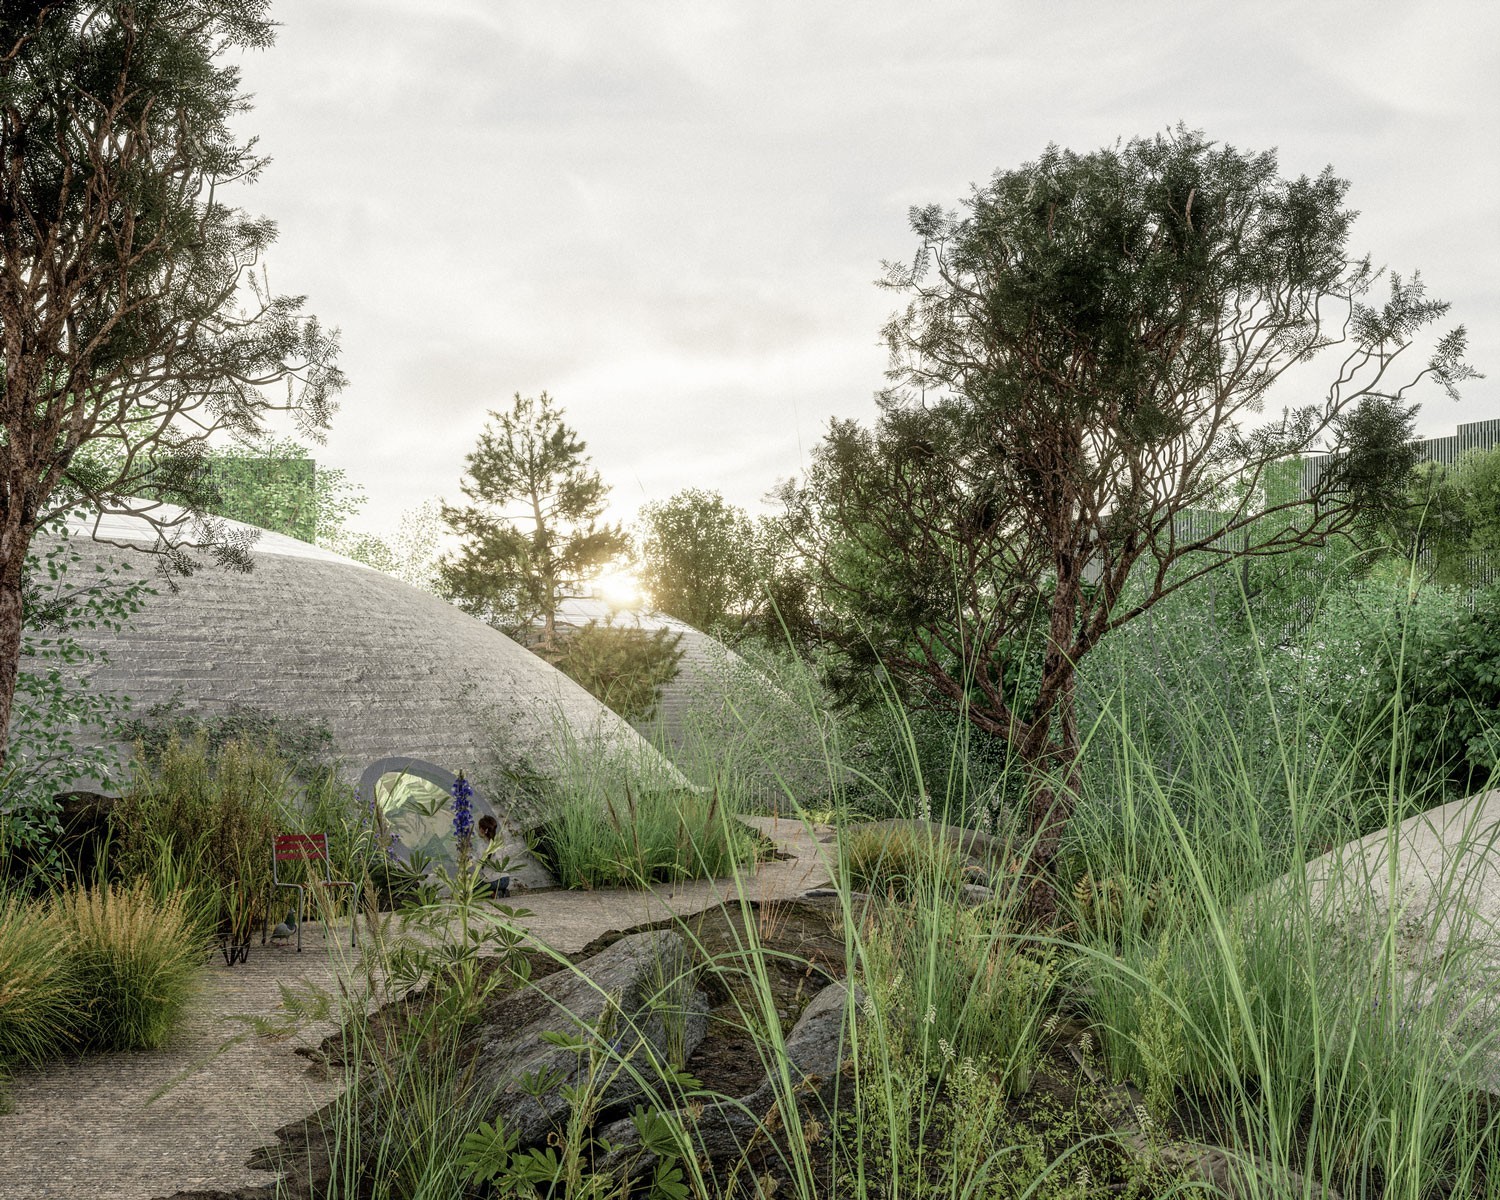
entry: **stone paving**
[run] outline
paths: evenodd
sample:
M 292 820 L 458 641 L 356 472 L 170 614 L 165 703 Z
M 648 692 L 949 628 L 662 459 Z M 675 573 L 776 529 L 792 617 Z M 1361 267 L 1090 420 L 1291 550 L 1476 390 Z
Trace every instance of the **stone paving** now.
M 338 1095 L 339 1084 L 297 1051 L 313 1047 L 335 1030 L 331 1021 L 308 1024 L 289 1037 L 273 1038 L 253 1034 L 242 1017 L 277 1013 L 283 985 L 305 984 L 331 993 L 365 994 L 359 955 L 349 951 L 347 926 L 334 926 L 326 939 L 320 926 L 305 925 L 302 953 L 289 946 L 254 946 L 246 963 L 229 968 L 216 956 L 178 1034 L 160 1051 L 89 1056 L 18 1075 L 12 1083 L 13 1112 L 0 1117 L 0 1200 L 157 1200 L 184 1191 L 223 1192 L 269 1185 L 274 1175 L 244 1166 L 254 1150 L 271 1142 L 277 1129 L 312 1112 Z M 765 862 L 737 885 L 729 881 L 698 881 L 652 892 L 532 892 L 515 900 L 533 913 L 521 922 L 532 938 L 564 953 L 575 953 L 603 933 L 700 911 L 737 896 L 758 900 L 787 899 L 828 883 L 826 829 L 809 830 L 796 821 L 749 818 L 788 858 Z

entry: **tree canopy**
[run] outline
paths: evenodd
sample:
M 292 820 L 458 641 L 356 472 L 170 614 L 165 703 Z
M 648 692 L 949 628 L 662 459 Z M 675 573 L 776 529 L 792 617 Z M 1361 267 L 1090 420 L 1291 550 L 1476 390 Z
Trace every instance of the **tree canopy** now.
M 887 264 L 882 284 L 907 300 L 884 329 L 891 360 L 875 428 L 835 422 L 803 482 L 784 490 L 791 524 L 831 605 L 829 633 L 1006 742 L 1036 774 L 1031 813 L 1041 867 L 1056 854 L 1080 746 L 1073 701 L 1076 665 L 1103 637 L 1175 590 L 1233 560 L 1317 543 L 1372 506 L 1394 503 L 1402 487 L 1412 386 L 1427 379 L 1452 394 L 1467 375 L 1462 327 L 1436 338 L 1427 357 L 1399 377 L 1418 335 L 1448 307 L 1426 296 L 1420 278 L 1386 277 L 1384 299 L 1369 299 L 1383 275 L 1348 249 L 1347 183 L 1327 169 L 1315 178 L 1282 179 L 1274 153 L 1248 153 L 1182 128 L 1082 155 L 1050 146 L 1040 158 L 975 187 L 961 215 L 932 206 L 911 210 L 919 248 L 908 262 Z M 1267 492 L 1268 473 L 1291 456 L 1333 449 L 1331 468 L 1312 495 Z M 1327 390 L 1268 419 L 1263 407 L 1291 368 L 1330 358 Z
M 516 395 L 509 411 L 492 411 L 474 451 L 468 454 L 461 489 L 471 503 L 462 507 L 444 505 L 443 519 L 464 540 L 458 553 L 445 559 L 441 568 L 442 587 L 466 610 L 514 635 L 528 634 L 533 621 L 542 621 L 541 645 L 550 651 L 556 643 L 556 614 L 563 599 L 629 549 L 629 540 L 618 525 L 600 524 L 608 492 L 598 472 L 590 466 L 585 444 L 565 422 L 551 397 L 545 391 L 535 398 Z
M 271 45 L 274 28 L 263 0 L 59 0 L 4 8 L 0 20 L 0 367 L 0 736 L 8 727 L 20 641 L 22 565 L 37 527 L 79 499 L 97 511 L 131 511 L 129 497 L 169 488 L 191 497 L 209 437 L 222 430 L 252 436 L 270 409 L 291 410 L 303 431 L 314 436 L 327 423 L 343 379 L 335 364 L 337 337 L 303 312 L 303 298 L 272 293 L 261 262 L 276 236 L 275 224 L 228 204 L 230 193 L 254 181 L 268 161 L 233 128 L 249 109 L 232 55 Z M 214 539 L 149 505 L 136 511 L 160 524 L 169 545 Z M 245 565 L 243 547 L 220 545 L 219 559 Z
M 640 515 L 642 579 L 658 610 L 705 631 L 730 619 L 745 617 L 764 604 L 763 572 L 757 551 L 755 526 L 744 510 L 727 503 L 719 492 L 693 488 L 678 492 L 667 500 L 646 506 Z

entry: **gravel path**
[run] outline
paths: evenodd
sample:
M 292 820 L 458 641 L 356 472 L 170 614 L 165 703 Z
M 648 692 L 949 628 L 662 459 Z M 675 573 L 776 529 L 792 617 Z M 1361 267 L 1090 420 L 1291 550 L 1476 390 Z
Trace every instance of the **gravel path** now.
M 90 1056 L 17 1075 L 11 1087 L 15 1111 L 0 1118 L 0 1200 L 157 1200 L 185 1191 L 231 1191 L 268 1185 L 274 1175 L 244 1166 L 254 1149 L 272 1142 L 275 1130 L 310 1113 L 336 1096 L 340 1085 L 297 1051 L 315 1046 L 335 1029 L 331 1021 L 309 1023 L 288 1037 L 254 1035 L 243 1018 L 277 1013 L 283 984 L 365 995 L 360 958 L 348 947 L 347 928 L 335 926 L 326 942 L 320 926 L 304 927 L 303 948 L 255 945 L 247 962 L 229 969 L 218 955 L 208 967 L 183 1026 L 169 1044 L 159 1051 Z M 809 832 L 797 821 L 751 818 L 790 858 L 763 863 L 740 891 L 726 881 L 701 881 L 650 894 L 619 891 L 530 893 L 516 900 L 534 914 L 521 922 L 531 937 L 569 954 L 604 933 L 706 909 L 728 898 L 786 899 L 826 883 L 824 829 Z

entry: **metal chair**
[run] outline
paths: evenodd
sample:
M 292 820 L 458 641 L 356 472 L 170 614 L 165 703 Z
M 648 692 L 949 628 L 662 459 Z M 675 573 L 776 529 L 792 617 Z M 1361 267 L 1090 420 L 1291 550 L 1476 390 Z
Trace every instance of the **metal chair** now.
M 277 887 L 295 888 L 298 892 L 296 934 L 298 952 L 301 953 L 301 929 L 306 910 L 306 891 L 308 887 L 356 887 L 354 881 L 336 880 L 331 877 L 331 867 L 328 854 L 326 833 L 306 834 L 276 834 L 274 843 L 273 879 Z M 304 882 L 279 879 L 283 863 L 300 862 L 307 865 Z M 357 911 L 351 914 L 351 947 L 357 947 L 357 926 L 358 916 Z M 325 914 L 324 921 L 326 931 L 328 921 Z

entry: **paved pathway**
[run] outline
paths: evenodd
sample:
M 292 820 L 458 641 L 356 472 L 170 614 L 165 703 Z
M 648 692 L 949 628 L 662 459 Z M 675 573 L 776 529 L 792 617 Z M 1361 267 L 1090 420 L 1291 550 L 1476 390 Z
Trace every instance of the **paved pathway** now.
M 329 1021 L 310 1024 L 281 1040 L 251 1035 L 240 1016 L 275 1014 L 284 984 L 304 983 L 324 991 L 366 995 L 360 961 L 336 926 L 328 943 L 317 926 L 308 925 L 301 955 L 289 947 L 252 948 L 248 962 L 230 969 L 216 956 L 177 1036 L 161 1051 L 90 1056 L 18 1075 L 12 1085 L 14 1112 L 0 1117 L 0 1200 L 153 1200 L 189 1190 L 225 1190 L 268 1185 L 274 1175 L 244 1166 L 254 1149 L 272 1142 L 275 1130 L 310 1113 L 337 1095 L 340 1081 L 321 1077 L 297 1049 L 315 1046 L 335 1028 Z M 791 857 L 764 863 L 738 887 L 727 881 L 698 881 L 655 892 L 533 892 L 518 900 L 534 914 L 521 922 L 532 937 L 565 953 L 576 952 L 602 933 L 701 911 L 736 895 L 759 900 L 790 898 L 827 882 L 825 830 L 810 832 L 791 820 L 749 819 Z

